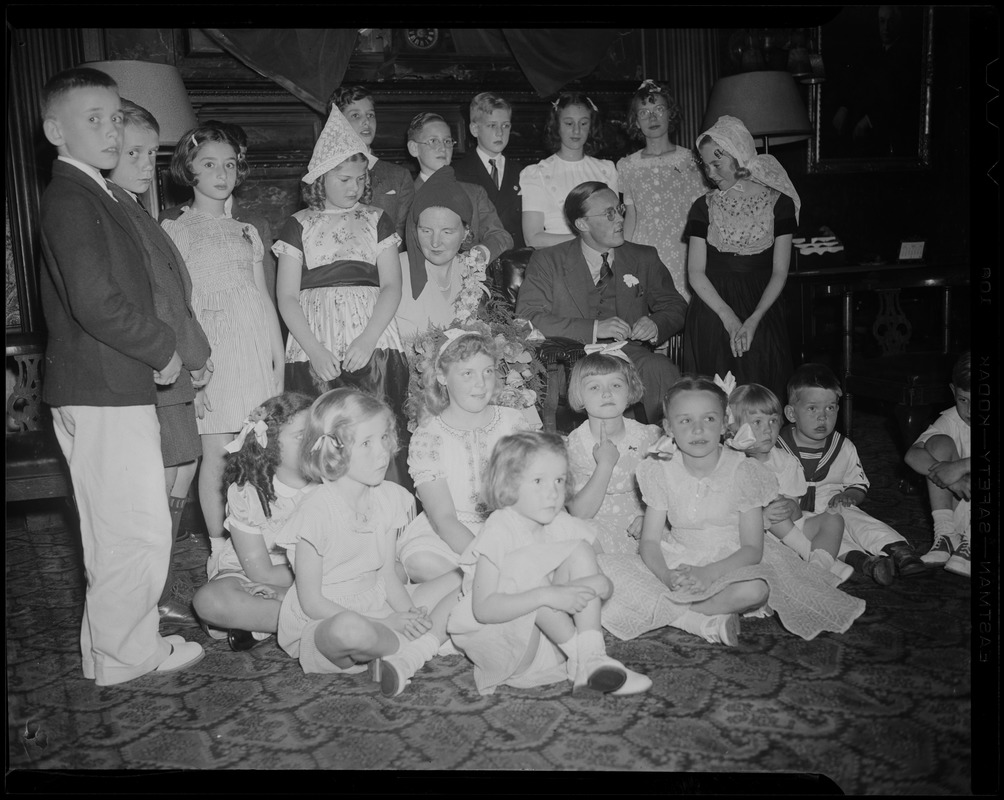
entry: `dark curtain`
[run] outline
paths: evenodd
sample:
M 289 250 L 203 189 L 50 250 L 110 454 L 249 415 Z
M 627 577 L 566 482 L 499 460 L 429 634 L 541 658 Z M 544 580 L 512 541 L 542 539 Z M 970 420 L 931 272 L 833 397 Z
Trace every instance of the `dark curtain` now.
M 354 49 L 357 36 L 357 29 L 203 29 L 206 34 L 222 47 L 252 69 L 275 82 L 321 114 L 325 114 L 327 101 L 332 91 L 341 84 Z
M 614 29 L 503 29 L 503 34 L 522 71 L 540 96 L 546 97 L 557 92 L 568 83 L 591 73 L 606 54 L 611 44 L 623 31 Z
M 323 114 L 331 92 L 341 84 L 356 42 L 357 29 L 203 29 L 205 33 L 223 48 L 260 74 L 276 82 L 302 101 Z M 460 33 L 458 48 L 467 53 L 499 53 L 502 37 L 528 80 L 541 97 L 551 96 L 568 83 L 591 73 L 605 56 L 610 46 L 623 31 L 616 29 L 500 29 L 485 29 Z

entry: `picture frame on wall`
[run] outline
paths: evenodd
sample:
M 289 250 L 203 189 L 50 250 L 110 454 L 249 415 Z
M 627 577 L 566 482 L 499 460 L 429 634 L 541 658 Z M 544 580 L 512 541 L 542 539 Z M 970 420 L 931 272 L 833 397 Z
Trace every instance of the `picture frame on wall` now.
M 832 21 L 815 29 L 816 47 L 825 64 L 826 80 L 810 87 L 810 116 L 814 130 L 809 142 L 808 171 L 815 173 L 929 169 L 930 165 L 930 131 L 933 72 L 934 6 L 844 6 Z

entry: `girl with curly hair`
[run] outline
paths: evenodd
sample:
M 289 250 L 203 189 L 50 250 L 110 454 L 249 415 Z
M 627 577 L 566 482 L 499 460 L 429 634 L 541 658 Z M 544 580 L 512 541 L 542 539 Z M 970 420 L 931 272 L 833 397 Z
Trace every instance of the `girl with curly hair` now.
M 276 534 L 299 503 L 316 485 L 304 477 L 300 469 L 300 443 L 311 399 L 304 394 L 286 393 L 268 400 L 249 414 L 240 433 L 227 447 L 224 481 L 227 498 L 227 511 L 224 526 L 230 535 L 209 559 L 207 566 L 209 582 L 200 588 L 193 598 L 193 605 L 212 638 L 227 638 L 233 650 L 248 649 L 276 632 L 281 601 L 293 578 L 285 552 L 276 542 Z

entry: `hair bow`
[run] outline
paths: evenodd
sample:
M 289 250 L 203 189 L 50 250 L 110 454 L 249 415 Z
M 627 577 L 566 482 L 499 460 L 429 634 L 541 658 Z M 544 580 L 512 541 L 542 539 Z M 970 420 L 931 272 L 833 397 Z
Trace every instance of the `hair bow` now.
M 716 372 L 712 381 L 725 392 L 727 398 L 730 397 L 736 386 L 736 379 L 729 370 L 724 378 L 720 377 Z M 726 408 L 727 422 L 730 426 L 734 424 L 734 415 L 730 405 L 726 401 Z
M 647 88 L 651 91 L 659 90 L 658 84 L 652 79 L 645 79 L 638 87 L 637 91 Z
M 476 331 L 457 328 L 452 328 L 445 331 L 444 332 L 445 339 L 438 351 L 437 358 L 441 355 L 446 348 L 455 341 L 460 338 L 467 335 L 481 335 Z
M 748 450 L 759 441 L 753 433 L 751 427 L 748 423 L 744 423 L 737 431 L 734 436 L 725 440 L 725 445 L 737 451 L 744 452 Z
M 314 452 L 320 449 L 325 439 L 331 440 L 334 446 L 339 449 L 342 447 L 341 442 L 335 437 L 327 433 L 322 433 L 317 438 L 311 448 L 310 452 Z
M 619 358 L 629 363 L 632 363 L 629 357 L 623 351 L 626 341 L 622 341 L 604 344 L 588 344 L 584 345 L 584 350 L 587 355 L 592 354 L 597 354 L 610 356 Z
M 598 114 L 598 109 L 597 107 L 591 99 L 587 95 L 586 100 L 587 102 L 591 108 L 593 112 L 597 112 Z
M 668 435 L 664 435 L 651 446 L 647 449 L 647 453 L 661 460 L 671 460 L 678 449 L 674 438 Z
M 193 133 L 190 138 L 192 146 L 194 147 L 198 147 L 198 142 L 195 135 Z
M 267 436 L 268 427 L 266 422 L 262 419 L 253 420 L 249 417 L 244 422 L 241 430 L 235 439 L 225 446 L 225 451 L 231 453 L 236 453 L 242 449 L 249 433 L 253 432 L 256 440 L 260 447 L 264 449 L 267 445 L 268 441 Z
M 556 99 L 551 103 L 553 108 L 557 111 L 559 107 L 559 99 Z

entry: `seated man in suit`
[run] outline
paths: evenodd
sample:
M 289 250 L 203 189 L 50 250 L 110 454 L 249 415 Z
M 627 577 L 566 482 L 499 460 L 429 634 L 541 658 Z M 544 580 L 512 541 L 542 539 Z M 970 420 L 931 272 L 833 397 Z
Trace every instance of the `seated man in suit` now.
M 417 115 L 409 125 L 407 146 L 410 154 L 418 160 L 420 172 L 415 181 L 416 191 L 438 169 L 451 164 L 454 144 L 448 124 L 439 114 L 424 112 Z M 495 209 L 483 188 L 471 183 L 460 183 L 461 188 L 468 194 L 474 209 L 470 224 L 470 234 L 473 244 L 471 251 L 481 250 L 486 264 L 513 246 L 513 238 L 504 228 Z M 409 220 L 407 227 L 407 241 L 411 241 L 416 234 L 413 223 Z
M 533 252 L 518 296 L 516 316 L 530 320 L 545 336 L 565 337 L 585 343 L 626 341 L 623 351 L 637 367 L 645 386 L 643 403 L 648 423 L 660 423 L 662 415 L 661 401 L 666 391 L 680 378 L 680 371 L 669 359 L 653 350 L 683 328 L 687 305 L 653 247 L 624 241 L 624 210 L 616 193 L 603 183 L 590 180 L 575 187 L 566 198 L 563 211 L 577 239 Z
M 508 101 L 496 94 L 489 92 L 482 92 L 474 97 L 470 105 L 470 131 L 477 141 L 477 146 L 474 152 L 453 165 L 457 180 L 479 185 L 486 190 L 488 198 L 494 206 L 505 229 L 513 237 L 515 249 L 525 247 L 522 226 L 522 201 L 519 181 L 520 173 L 525 165 L 502 154 L 510 138 L 512 109 Z

